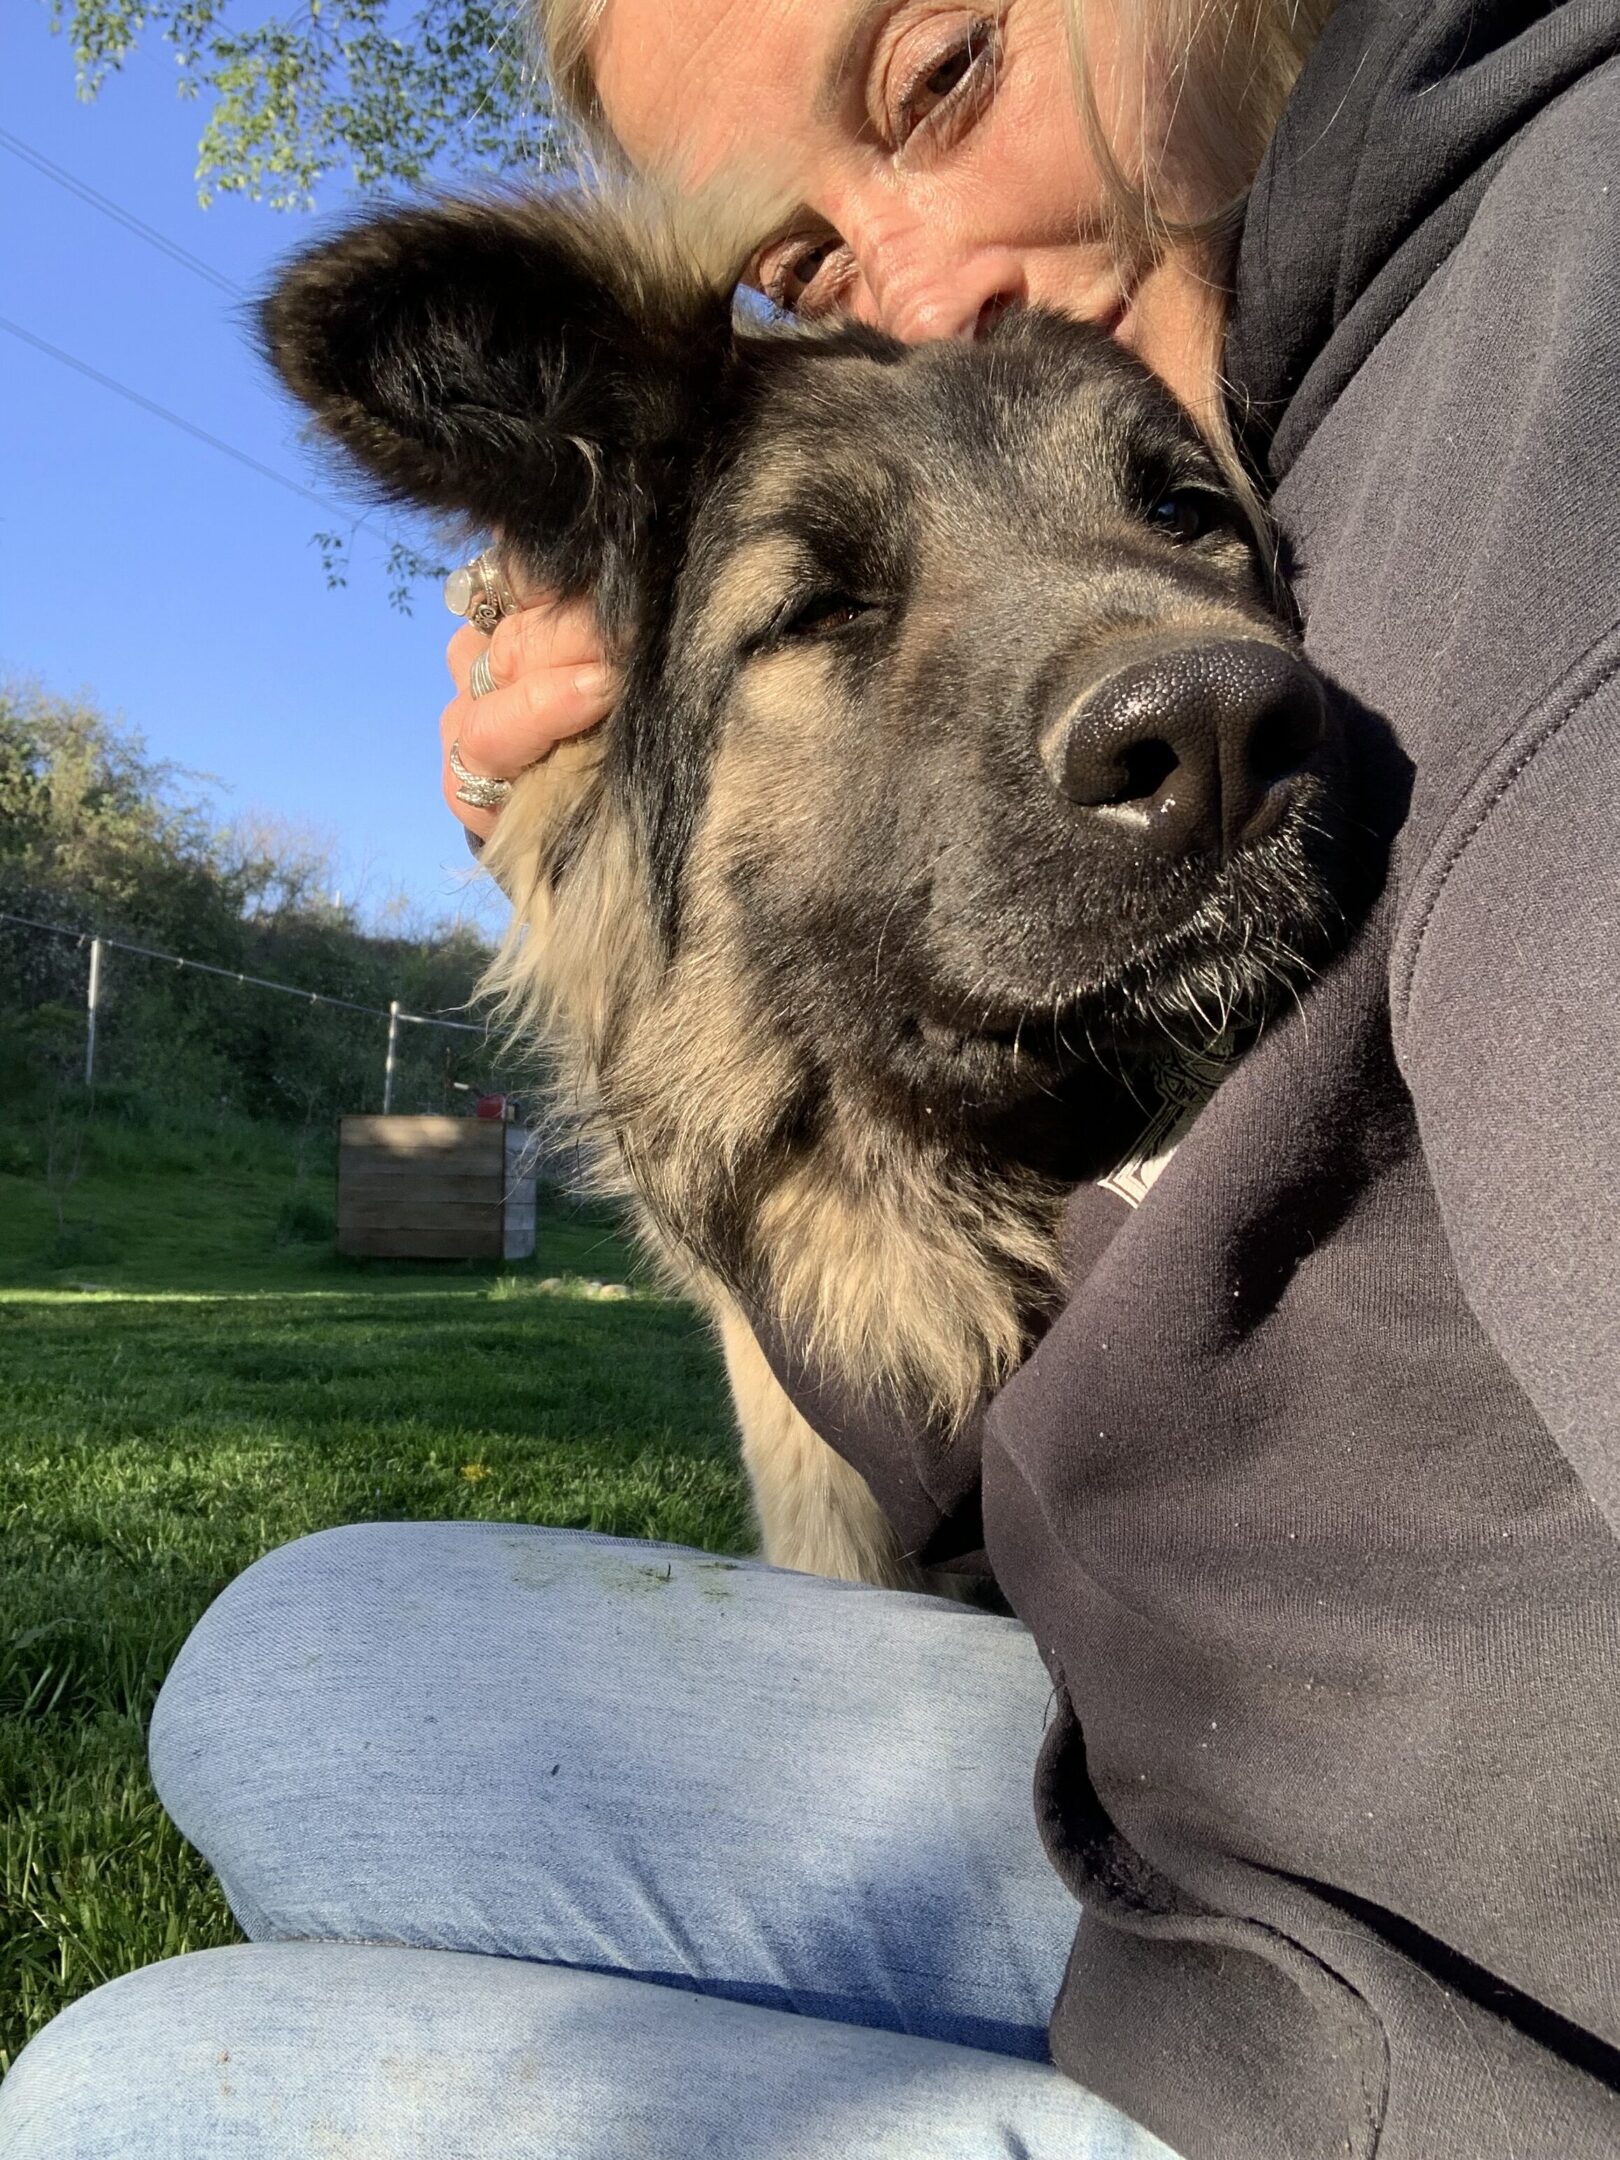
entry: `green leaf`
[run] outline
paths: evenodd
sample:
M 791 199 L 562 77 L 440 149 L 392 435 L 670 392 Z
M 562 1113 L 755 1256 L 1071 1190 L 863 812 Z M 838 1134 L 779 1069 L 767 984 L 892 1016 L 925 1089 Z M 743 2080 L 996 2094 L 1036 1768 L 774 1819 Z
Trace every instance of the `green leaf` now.
M 557 171 L 568 163 L 567 140 L 556 120 L 522 7 L 505 0 L 308 0 L 269 18 L 240 0 L 47 0 L 52 28 L 64 35 L 73 53 L 79 94 L 91 99 L 136 49 L 170 48 L 181 95 L 201 99 L 208 110 L 198 150 L 197 189 L 205 205 L 220 193 L 241 193 L 283 209 L 307 208 L 334 178 L 361 190 L 416 186 L 460 172 L 512 175 Z

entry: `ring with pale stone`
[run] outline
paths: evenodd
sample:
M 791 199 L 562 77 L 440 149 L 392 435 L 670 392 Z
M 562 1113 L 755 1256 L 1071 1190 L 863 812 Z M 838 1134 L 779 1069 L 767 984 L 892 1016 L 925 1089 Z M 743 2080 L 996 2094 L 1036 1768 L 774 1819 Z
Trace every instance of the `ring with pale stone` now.
M 490 634 L 502 617 L 517 610 L 519 604 L 494 554 L 486 549 L 470 562 L 452 571 L 445 581 L 444 601 L 451 612 L 468 620 L 485 634 Z
M 482 810 L 501 808 L 510 797 L 513 785 L 511 781 L 472 773 L 464 766 L 457 741 L 451 744 L 448 754 L 449 767 L 457 783 L 454 791 L 458 800 L 471 807 Z

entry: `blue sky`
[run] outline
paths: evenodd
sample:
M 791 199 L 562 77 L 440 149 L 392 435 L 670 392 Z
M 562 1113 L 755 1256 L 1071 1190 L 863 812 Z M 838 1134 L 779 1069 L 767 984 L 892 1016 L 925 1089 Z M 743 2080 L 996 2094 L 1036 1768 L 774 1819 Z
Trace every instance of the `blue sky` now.
M 299 439 L 297 420 L 254 356 L 234 301 L 35 169 L 0 142 L 0 316 L 337 504 L 335 514 L 240 466 L 5 331 L 0 331 L 0 673 L 36 676 L 53 690 L 85 693 L 141 730 L 154 753 L 217 777 L 222 814 L 267 811 L 334 837 L 346 894 L 372 913 L 397 891 L 426 916 L 499 912 L 467 885 L 465 848 L 437 793 L 437 715 L 449 691 L 441 653 L 452 623 L 435 588 L 418 588 L 409 618 L 389 608 L 383 549 L 360 534 L 350 549 L 348 588 L 329 592 L 311 536 L 359 514 Z M 252 292 L 317 221 L 231 198 L 200 209 L 193 174 L 205 107 L 177 99 L 170 50 L 153 40 L 87 105 L 76 100 L 71 50 L 50 32 L 43 0 L 6 0 L 0 36 L 0 128 Z

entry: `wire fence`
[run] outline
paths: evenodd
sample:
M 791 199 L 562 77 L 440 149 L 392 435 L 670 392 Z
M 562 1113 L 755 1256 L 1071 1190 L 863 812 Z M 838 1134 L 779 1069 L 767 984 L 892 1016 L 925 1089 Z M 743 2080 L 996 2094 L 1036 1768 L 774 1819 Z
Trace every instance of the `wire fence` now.
M 385 1115 L 393 1110 L 401 1026 L 433 1028 L 487 1038 L 489 1029 L 481 1023 L 409 1011 L 397 997 L 386 1006 L 369 1004 L 161 950 L 130 941 L 0 909 L 0 922 L 69 940 L 88 951 L 85 1016 L 84 1085 L 94 1086 L 97 1049 L 97 1026 L 106 977 L 105 954 L 117 952 L 198 975 L 216 977 L 243 987 L 293 998 L 306 1005 L 333 1009 L 388 1022 L 381 1104 Z

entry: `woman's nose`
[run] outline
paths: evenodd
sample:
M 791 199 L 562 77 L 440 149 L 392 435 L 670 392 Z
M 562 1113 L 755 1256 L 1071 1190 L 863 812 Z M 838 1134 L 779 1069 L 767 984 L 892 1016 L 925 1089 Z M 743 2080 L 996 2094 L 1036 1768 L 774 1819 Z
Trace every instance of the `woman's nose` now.
M 934 248 L 907 258 L 890 251 L 862 264 L 864 306 L 857 310 L 877 327 L 911 344 L 935 340 L 970 340 L 984 336 L 1002 312 L 1025 303 L 1029 295 L 1023 264 L 1015 252 L 1000 248 L 975 248 L 943 256 Z

